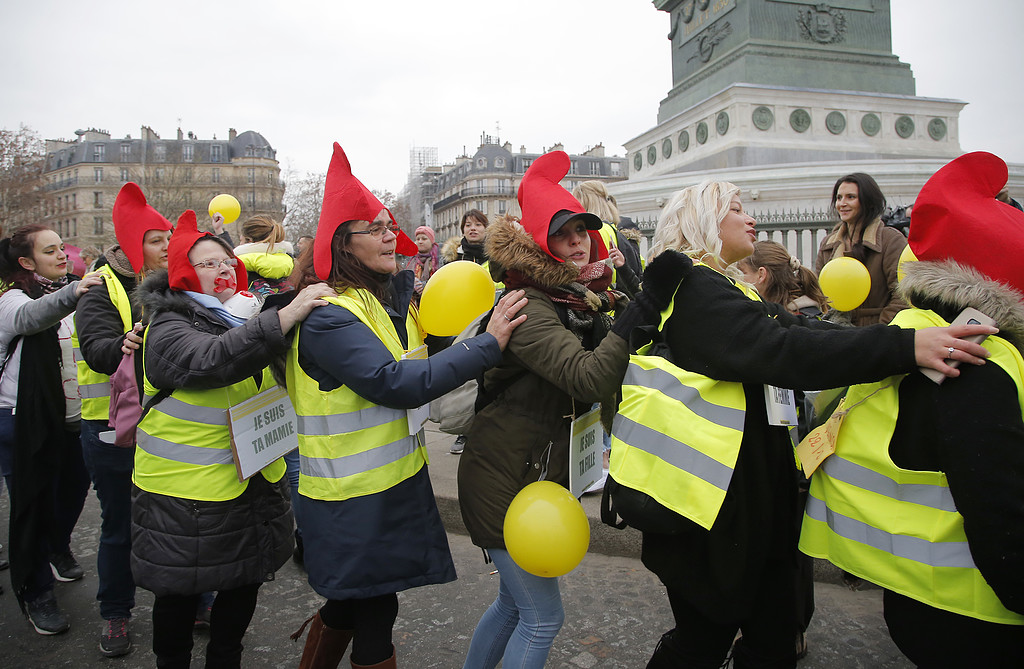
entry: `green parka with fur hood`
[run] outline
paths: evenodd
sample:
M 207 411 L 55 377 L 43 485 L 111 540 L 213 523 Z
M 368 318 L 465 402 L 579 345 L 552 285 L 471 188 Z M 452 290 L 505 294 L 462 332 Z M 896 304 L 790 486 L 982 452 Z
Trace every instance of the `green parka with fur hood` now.
M 504 548 L 503 521 L 510 502 L 523 487 L 535 481 L 546 471 L 545 479 L 568 487 L 568 446 L 572 418 L 589 411 L 594 402 L 602 402 L 605 415 L 614 410 L 614 401 L 628 365 L 628 343 L 613 330 L 598 343 L 582 341 L 563 324 L 567 305 L 554 303 L 544 291 L 527 287 L 526 321 L 516 328 L 498 366 L 484 375 L 484 388 L 501 388 L 510 378 L 515 380 L 477 415 L 468 434 L 458 473 L 459 494 L 462 516 L 474 544 L 483 548 Z M 517 270 L 542 286 L 553 288 L 571 283 L 578 277 L 579 267 L 554 260 L 517 224 L 507 219 L 490 224 L 485 245 L 492 267 L 492 277 L 498 280 L 506 269 Z

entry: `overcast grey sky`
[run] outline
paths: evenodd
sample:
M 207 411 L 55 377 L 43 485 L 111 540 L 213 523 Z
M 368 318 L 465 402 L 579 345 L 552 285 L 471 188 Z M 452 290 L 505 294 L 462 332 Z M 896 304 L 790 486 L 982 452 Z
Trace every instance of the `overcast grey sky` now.
M 276 149 L 283 168 L 301 173 L 325 171 L 335 139 L 345 147 L 356 173 L 368 186 L 398 191 L 405 182 L 411 146 L 437 146 L 442 162 L 478 145 L 481 131 L 494 135 L 499 124 L 501 139 L 536 152 L 559 141 L 572 153 L 602 142 L 611 154 L 625 155 L 622 143 L 655 125 L 658 104 L 671 87 L 669 17 L 647 0 L 290 0 L 204 1 L 38 0 L 30 2 L 5 1 L 0 9 L 0 128 L 27 124 L 45 138 L 74 138 L 75 129 L 93 127 L 109 130 L 113 137 L 138 136 L 140 125 L 148 125 L 167 139 L 179 126 L 204 138 L 226 137 L 228 128 L 260 131 Z M 912 66 L 919 95 L 969 101 L 960 118 L 960 137 L 963 150 L 990 150 L 1011 162 L 1024 163 L 1024 132 L 1021 123 L 1024 94 L 1024 3 L 1017 0 L 892 0 L 894 53 Z

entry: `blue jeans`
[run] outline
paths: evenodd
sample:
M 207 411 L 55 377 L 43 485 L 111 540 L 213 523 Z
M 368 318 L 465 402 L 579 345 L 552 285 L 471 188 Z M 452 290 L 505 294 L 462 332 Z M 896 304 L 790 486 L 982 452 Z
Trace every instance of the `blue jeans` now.
M 483 615 L 476 627 L 463 669 L 494 669 L 500 660 L 504 669 L 543 669 L 551 646 L 564 621 L 564 615 L 557 578 L 538 577 L 521 569 L 504 549 L 490 548 L 488 552 L 499 573 L 499 590 L 497 598 Z
M 134 448 L 124 448 L 100 442 L 99 433 L 110 429 L 105 420 L 82 420 L 82 445 L 85 462 L 100 504 L 102 518 L 97 556 L 98 588 L 97 595 L 101 617 L 107 620 L 130 617 L 135 603 L 135 585 L 130 566 L 131 540 L 131 482 L 134 460 Z

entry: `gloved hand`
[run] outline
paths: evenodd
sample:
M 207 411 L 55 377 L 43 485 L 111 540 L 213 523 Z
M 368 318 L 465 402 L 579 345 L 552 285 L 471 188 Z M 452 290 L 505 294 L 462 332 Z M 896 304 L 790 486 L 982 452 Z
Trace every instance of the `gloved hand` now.
M 641 295 L 647 296 L 642 302 L 648 302 L 657 312 L 661 312 L 668 307 L 678 286 L 692 270 L 693 266 L 692 260 L 687 256 L 675 251 L 668 250 L 662 253 L 649 263 L 644 273 Z

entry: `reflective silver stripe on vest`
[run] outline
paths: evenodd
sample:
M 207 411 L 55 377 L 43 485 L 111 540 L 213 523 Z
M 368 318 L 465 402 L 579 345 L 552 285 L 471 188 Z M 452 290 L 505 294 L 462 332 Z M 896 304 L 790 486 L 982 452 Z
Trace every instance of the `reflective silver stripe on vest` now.
M 182 401 L 170 395 L 153 407 L 153 411 L 181 420 L 215 426 L 226 426 L 228 422 L 227 410 L 223 409 L 193 405 Z M 148 395 L 146 401 L 150 401 Z
M 206 448 L 176 443 L 150 435 L 139 429 L 137 433 L 137 444 L 139 448 L 151 455 L 182 463 L 202 466 L 222 464 L 233 464 L 233 456 L 230 448 Z
M 104 382 L 79 385 L 79 394 L 82 399 L 87 399 L 106 398 L 110 396 L 111 388 L 109 381 Z
M 75 362 L 84 362 L 84 358 L 81 356 L 80 347 L 73 347 L 72 351 L 73 353 L 73 358 Z
M 378 405 L 374 405 L 354 412 L 339 414 L 323 415 L 297 416 L 297 430 L 300 435 L 311 436 L 324 436 L 349 433 L 384 425 L 407 416 L 406 412 Z
M 849 540 L 868 545 L 895 556 L 934 567 L 946 567 L 975 569 L 976 565 L 973 561 L 967 542 L 930 542 L 921 538 L 892 534 L 863 522 L 840 514 L 827 507 L 824 501 L 809 495 L 805 511 L 810 518 L 827 524 L 834 533 Z
M 418 445 L 417 436 L 407 436 L 397 441 L 373 448 L 367 451 L 337 458 L 318 458 L 305 456 L 300 453 L 300 472 L 308 476 L 333 479 L 339 479 L 373 470 L 391 464 L 416 451 Z
M 709 402 L 702 398 L 698 390 L 685 384 L 668 372 L 659 368 L 645 369 L 634 363 L 630 363 L 622 385 L 636 385 L 656 390 L 686 405 L 692 412 L 710 422 L 739 431 L 743 430 L 745 411 L 721 406 Z
M 928 484 L 899 484 L 886 476 L 833 454 L 823 464 L 824 471 L 831 477 L 839 481 L 897 500 L 949 512 L 958 512 L 948 487 Z
M 706 455 L 695 448 L 627 418 L 621 414 L 617 414 L 614 419 L 612 432 L 614 436 L 632 447 L 655 456 L 678 469 L 683 470 L 722 490 L 727 490 L 733 472 L 731 468 Z

